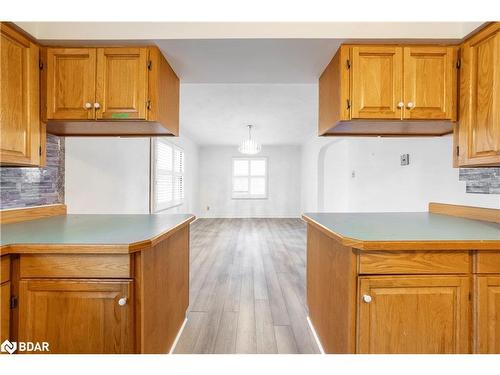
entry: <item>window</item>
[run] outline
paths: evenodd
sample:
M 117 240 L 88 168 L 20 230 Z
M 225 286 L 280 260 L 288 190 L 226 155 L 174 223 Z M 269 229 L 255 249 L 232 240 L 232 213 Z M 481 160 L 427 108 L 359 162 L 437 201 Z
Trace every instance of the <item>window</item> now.
M 267 198 L 267 158 L 233 158 L 232 175 L 232 199 L 262 199 Z
M 166 139 L 157 137 L 152 140 L 152 209 L 153 213 L 179 205 L 183 204 L 184 200 L 184 166 L 185 162 L 184 151 L 180 148 L 168 142 Z

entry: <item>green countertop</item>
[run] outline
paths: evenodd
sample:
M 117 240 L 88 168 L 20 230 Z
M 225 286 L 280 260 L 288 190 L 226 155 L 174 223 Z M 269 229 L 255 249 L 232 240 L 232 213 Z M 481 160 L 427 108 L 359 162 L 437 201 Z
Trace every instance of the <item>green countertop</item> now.
M 474 220 L 438 214 L 424 212 L 410 213 L 305 213 L 304 216 L 319 224 L 328 230 L 343 237 L 364 241 L 486 241 L 500 241 L 500 224 L 484 221 Z
M 146 214 L 126 215 L 64 215 L 11 224 L 4 224 L 0 226 L 0 246 L 16 244 L 68 244 L 91 245 L 99 244 L 106 245 L 119 245 L 130 244 L 152 239 L 172 229 L 194 216 L 189 214 L 156 214 L 150 215 Z

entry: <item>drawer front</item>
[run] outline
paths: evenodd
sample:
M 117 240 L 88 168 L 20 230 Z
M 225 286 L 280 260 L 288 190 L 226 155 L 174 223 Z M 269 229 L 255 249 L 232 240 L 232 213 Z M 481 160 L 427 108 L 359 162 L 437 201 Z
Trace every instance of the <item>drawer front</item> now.
M 446 274 L 469 273 L 470 269 L 471 258 L 468 251 L 456 252 L 458 251 L 439 252 L 421 251 L 404 251 L 400 252 L 361 252 L 359 256 L 359 274 Z
M 20 274 L 21 278 L 128 278 L 132 277 L 130 255 L 126 254 L 45 254 L 41 255 L 27 254 L 23 254 L 20 259 Z
M 6 256 L 2 256 L 0 259 L 0 284 L 6 282 L 10 280 L 10 257 L 11 256 L 7 255 Z
M 479 251 L 474 254 L 475 260 L 475 268 L 474 273 L 500 273 L 500 252 L 492 251 L 494 252 L 479 252 Z

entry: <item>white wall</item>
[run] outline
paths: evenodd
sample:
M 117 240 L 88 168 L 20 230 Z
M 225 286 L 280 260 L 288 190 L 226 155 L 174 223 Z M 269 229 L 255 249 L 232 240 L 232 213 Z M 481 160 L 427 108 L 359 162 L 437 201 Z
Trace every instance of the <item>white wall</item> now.
M 300 146 L 264 146 L 259 156 L 264 156 L 268 158 L 268 184 L 269 188 L 268 199 L 258 200 L 231 199 L 232 180 L 232 158 L 241 156 L 237 150 L 237 146 L 201 146 L 199 152 L 200 217 L 300 217 L 300 182 L 301 170 Z
M 500 208 L 500 196 L 492 194 L 469 194 L 465 192 L 465 182 L 458 181 L 458 169 L 452 168 L 452 136 L 427 138 L 334 138 L 326 144 L 312 139 L 302 149 L 311 154 L 315 149 L 316 161 L 311 155 L 302 157 L 302 170 L 318 168 L 318 183 L 312 182 L 303 176 L 303 192 L 308 192 L 312 196 L 302 198 L 302 211 L 348 211 L 352 212 L 389 211 L 427 211 L 428 202 L 433 201 L 447 203 L 471 205 L 485 207 Z M 410 153 L 410 165 L 401 167 L 399 158 L 402 153 Z
M 149 165 L 150 151 L 150 138 L 88 137 L 67 137 L 65 143 L 65 199 L 69 213 L 96 214 L 148 214 L 149 209 L 150 169 Z M 163 213 L 182 212 L 194 213 L 198 205 L 197 201 L 198 197 L 198 147 L 186 136 L 168 139 L 183 148 L 185 152 L 186 162 L 186 183 L 185 204 L 163 211 Z
M 67 137 L 65 141 L 65 202 L 68 208 L 68 213 L 77 214 L 77 213 L 90 214 L 149 213 L 149 138 L 129 138 L 107 137 L 103 138 L 85 137 Z

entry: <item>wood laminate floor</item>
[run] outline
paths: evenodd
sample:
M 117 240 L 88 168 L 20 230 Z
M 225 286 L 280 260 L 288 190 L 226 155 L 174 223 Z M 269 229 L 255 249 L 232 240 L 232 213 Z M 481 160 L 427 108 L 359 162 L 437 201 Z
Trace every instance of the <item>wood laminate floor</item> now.
M 299 219 L 199 219 L 191 225 L 190 260 L 190 304 L 187 323 L 173 353 L 320 353 L 306 319 L 307 314 L 305 292 L 306 225 Z

